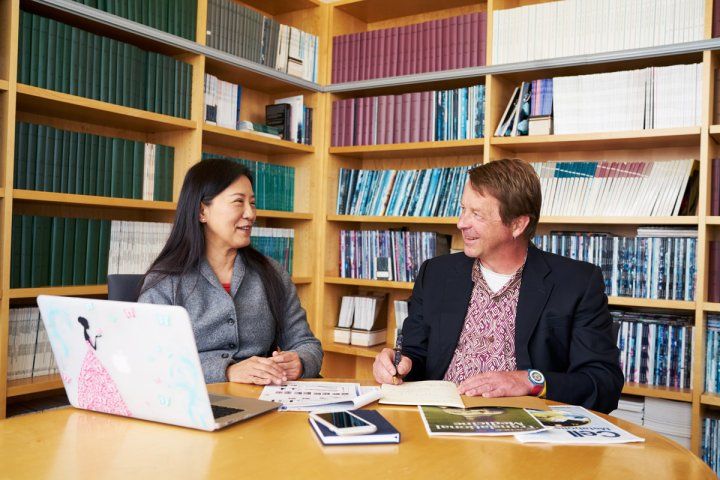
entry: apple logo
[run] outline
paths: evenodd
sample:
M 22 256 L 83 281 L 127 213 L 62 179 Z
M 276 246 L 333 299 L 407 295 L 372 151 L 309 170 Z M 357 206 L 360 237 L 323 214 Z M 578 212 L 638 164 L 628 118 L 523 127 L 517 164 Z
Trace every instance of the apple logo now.
M 126 355 L 122 352 L 119 352 L 112 355 L 112 362 L 117 371 L 121 373 L 127 374 L 131 373 L 131 368 Z

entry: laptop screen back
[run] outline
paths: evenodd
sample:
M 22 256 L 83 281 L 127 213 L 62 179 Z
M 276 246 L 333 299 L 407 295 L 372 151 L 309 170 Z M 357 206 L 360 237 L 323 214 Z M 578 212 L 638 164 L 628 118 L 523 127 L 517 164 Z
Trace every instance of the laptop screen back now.
M 190 322 L 186 311 L 181 307 L 42 295 L 37 298 L 41 314 L 67 394 L 72 405 L 78 408 L 208 430 L 214 430 L 214 420 Z

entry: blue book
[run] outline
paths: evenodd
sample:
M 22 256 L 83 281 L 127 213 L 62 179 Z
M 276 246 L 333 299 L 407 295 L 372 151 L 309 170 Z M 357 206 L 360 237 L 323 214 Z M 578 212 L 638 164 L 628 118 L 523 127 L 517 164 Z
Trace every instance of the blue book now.
M 368 444 L 395 444 L 400 442 L 400 433 L 378 412 L 374 410 L 354 410 L 353 413 L 375 425 L 377 429 L 375 433 L 362 435 L 338 435 L 325 426 L 317 423 L 311 417 L 308 421 L 321 442 L 325 445 L 347 445 L 351 444 L 355 445 Z

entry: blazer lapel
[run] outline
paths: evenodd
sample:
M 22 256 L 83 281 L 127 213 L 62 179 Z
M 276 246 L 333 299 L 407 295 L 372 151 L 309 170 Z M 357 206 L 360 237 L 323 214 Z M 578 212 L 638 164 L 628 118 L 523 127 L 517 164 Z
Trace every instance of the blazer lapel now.
M 458 261 L 455 265 L 456 273 L 449 275 L 444 287 L 443 298 L 444 307 L 441 316 L 441 340 L 440 344 L 443 350 L 438 357 L 443 359 L 443 363 L 440 367 L 440 372 L 444 373 L 448 368 L 461 334 L 474 285 L 472 281 L 472 267 L 475 259 L 462 255 L 457 255 Z
M 521 370 L 531 367 L 528 349 L 528 344 L 553 288 L 553 284 L 545 280 L 546 276 L 550 273 L 550 269 L 539 250 L 534 246 L 530 244 L 525 266 L 523 270 L 516 315 L 515 338 L 515 345 L 517 364 L 517 368 Z

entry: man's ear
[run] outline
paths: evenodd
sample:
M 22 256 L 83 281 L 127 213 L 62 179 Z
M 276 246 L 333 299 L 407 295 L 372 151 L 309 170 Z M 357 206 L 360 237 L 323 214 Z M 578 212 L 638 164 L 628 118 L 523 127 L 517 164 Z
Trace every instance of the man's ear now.
M 517 238 L 523 235 L 530 221 L 529 216 L 523 215 L 512 220 L 511 225 L 513 238 Z

